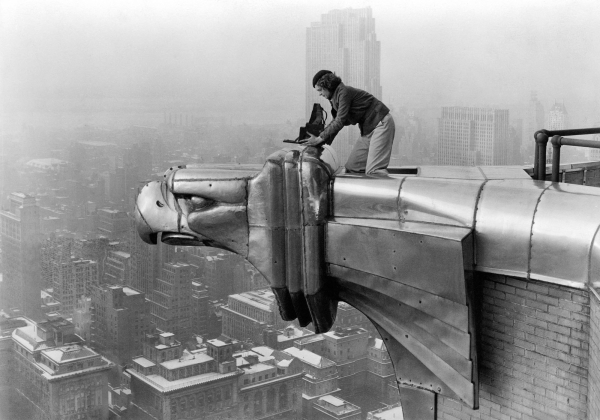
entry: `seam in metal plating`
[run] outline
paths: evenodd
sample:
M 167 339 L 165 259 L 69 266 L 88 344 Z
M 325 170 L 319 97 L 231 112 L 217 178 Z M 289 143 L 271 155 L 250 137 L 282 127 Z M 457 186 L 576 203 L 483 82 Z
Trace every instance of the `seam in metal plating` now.
M 396 200 L 397 210 L 397 216 L 399 224 L 404 222 L 401 212 L 401 195 L 402 187 L 407 178 L 406 175 L 401 181 L 398 187 L 397 199 Z
M 592 269 L 592 257 L 593 249 L 595 241 L 596 238 L 600 229 L 600 224 L 599 224 L 593 236 L 591 241 L 590 246 L 588 253 L 588 284 L 592 283 L 591 273 Z
M 472 251 L 473 253 L 472 257 L 473 261 L 473 267 L 477 267 L 477 238 L 476 231 L 477 219 L 477 215 L 483 190 L 489 180 L 485 179 L 481 184 L 477 193 L 475 200 L 472 222 L 473 242 L 473 247 Z
M 542 197 L 545 193 L 552 185 L 552 184 L 547 185 L 540 194 L 538 198 L 533 212 L 530 231 L 529 240 L 528 256 L 527 265 L 527 279 L 531 279 L 531 263 L 532 257 L 533 235 L 533 231 L 535 220 L 539 205 L 541 201 Z

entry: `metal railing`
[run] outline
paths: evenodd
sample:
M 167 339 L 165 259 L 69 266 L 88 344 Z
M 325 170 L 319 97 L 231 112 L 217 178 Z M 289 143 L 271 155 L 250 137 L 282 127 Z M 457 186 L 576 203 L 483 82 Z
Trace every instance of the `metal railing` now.
M 600 149 L 600 142 L 598 141 L 570 138 L 562 136 L 576 135 L 600 134 L 600 128 L 582 128 L 584 129 L 547 130 L 543 129 L 536 132 L 534 135 L 536 145 L 535 148 L 534 167 L 533 178 L 537 180 L 546 180 L 546 152 L 548 141 L 550 141 L 553 147 L 552 166 L 552 173 L 551 178 L 552 182 L 559 182 L 560 170 L 560 154 L 561 146 L 574 146 Z

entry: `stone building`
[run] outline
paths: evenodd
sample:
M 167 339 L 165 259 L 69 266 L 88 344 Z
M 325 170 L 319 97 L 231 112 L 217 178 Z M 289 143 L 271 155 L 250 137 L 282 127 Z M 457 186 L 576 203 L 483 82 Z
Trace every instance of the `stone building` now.
M 108 374 L 113 365 L 106 359 L 91 349 L 80 344 L 81 339 L 73 334 L 73 324 L 62 319 L 38 323 L 31 322 L 28 326 L 15 329 L 12 333 L 14 364 L 10 367 L 11 385 L 17 388 L 31 401 L 35 401 L 35 418 L 42 420 L 73 420 L 82 418 L 103 420 L 108 419 Z
M 207 419 L 236 418 L 238 407 L 238 378 L 244 373 L 236 368 L 233 356 L 233 344 L 209 339 L 206 351 L 201 350 L 185 351 L 172 333 L 163 333 L 149 336 L 145 342 L 143 356 L 133 359 L 132 368 L 126 370 L 131 377 L 132 402 L 155 419 L 164 420 L 199 418 Z

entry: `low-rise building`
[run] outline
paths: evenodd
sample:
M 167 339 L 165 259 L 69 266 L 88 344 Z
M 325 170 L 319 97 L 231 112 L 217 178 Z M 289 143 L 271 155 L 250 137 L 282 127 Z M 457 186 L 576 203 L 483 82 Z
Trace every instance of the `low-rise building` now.
M 136 358 L 132 361 L 132 368 L 126 370 L 131 377 L 131 387 L 133 404 L 154 418 L 161 420 L 169 420 L 195 418 L 211 419 L 224 418 L 236 418 L 238 406 L 238 378 L 244 373 L 236 368 L 233 356 L 233 345 L 219 340 L 208 340 L 206 350 L 185 351 L 172 333 L 162 333 L 155 335 L 150 335 L 145 342 L 143 356 Z
M 340 420 L 361 420 L 362 411 L 361 408 L 349 402 L 331 395 L 327 395 L 319 398 L 314 405 L 314 409 L 312 418 L 316 420 L 329 420 L 333 419 Z
M 17 388 L 31 401 L 35 401 L 36 418 L 47 420 L 73 420 L 83 418 L 108 420 L 108 374 L 113 365 L 106 359 L 91 349 L 80 344 L 81 339 L 73 334 L 73 324 L 63 319 L 58 319 L 39 323 L 30 322 L 27 326 L 15 329 L 12 334 L 14 363 L 11 369 L 11 385 Z
M 267 347 L 261 347 L 246 351 L 241 351 L 234 354 L 237 368 L 245 373 L 239 377 L 239 399 L 240 403 L 237 418 L 250 419 L 300 419 L 302 414 L 303 373 L 300 361 L 292 357 L 276 357 L 273 350 Z M 280 356 L 282 352 L 277 352 Z

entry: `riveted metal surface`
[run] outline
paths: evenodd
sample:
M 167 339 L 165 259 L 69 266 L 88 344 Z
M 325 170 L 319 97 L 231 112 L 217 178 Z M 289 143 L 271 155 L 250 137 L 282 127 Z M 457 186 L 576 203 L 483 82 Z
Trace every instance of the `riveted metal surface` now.
M 399 386 L 399 390 L 401 402 L 403 419 L 410 420 L 437 420 L 436 403 L 436 394 L 432 392 L 425 390 L 412 387 Z
M 300 157 L 300 150 L 294 150 L 288 152 L 285 157 L 284 169 L 285 193 L 285 215 L 286 237 L 286 268 L 287 284 L 288 288 L 292 294 L 300 293 L 300 298 L 297 298 L 293 301 L 304 300 L 302 293 L 303 287 L 303 255 L 302 222 L 302 204 L 300 194 L 300 185 L 298 169 L 298 161 Z
M 571 285 L 584 285 L 588 283 L 589 265 L 589 255 L 593 239 L 600 222 L 600 203 L 599 192 L 583 186 L 563 184 L 553 184 L 542 196 L 536 212 L 532 233 L 531 262 L 531 278 L 556 282 Z
M 358 270 L 348 268 L 333 264 L 329 264 L 329 275 L 332 277 L 342 279 L 350 283 L 361 285 L 384 295 L 392 296 L 397 300 L 399 304 L 405 304 L 417 309 L 428 315 L 456 328 L 468 334 L 469 319 L 468 308 L 465 306 L 439 296 L 417 288 Z
M 199 169 L 180 169 L 167 179 L 167 183 L 171 191 L 176 194 L 187 195 L 193 195 L 221 202 L 230 203 L 241 203 L 246 201 L 246 188 L 248 180 L 251 176 L 258 175 L 254 171 L 246 176 L 240 176 L 239 171 L 220 171 L 216 174 L 210 171 Z
M 233 251 L 244 257 L 248 257 L 248 227 L 246 210 L 247 206 L 224 205 L 221 205 L 201 211 L 197 211 L 189 215 L 187 220 L 190 228 L 196 232 L 201 232 L 203 236 L 211 239 L 219 243 L 224 247 Z
M 463 252 L 462 240 L 471 232 L 467 229 L 461 229 L 439 225 L 435 226 L 438 234 L 446 230 L 446 234 L 462 233 L 462 237 L 446 238 L 443 233 L 437 236 L 424 235 L 418 231 L 419 226 L 425 229 L 431 228 L 414 224 L 406 224 L 401 231 L 392 221 L 376 220 L 378 227 L 369 227 L 340 222 L 341 218 L 327 224 L 326 245 L 326 262 L 356 269 L 400 282 L 422 290 L 425 290 L 461 304 L 465 303 Z M 385 222 L 389 222 L 388 229 L 380 228 Z M 367 218 L 360 223 L 370 223 Z
M 524 180 L 509 180 L 503 181 L 493 180 L 486 183 L 482 191 L 479 202 L 476 220 L 477 239 L 476 256 L 476 270 L 516 275 L 522 277 L 526 276 L 529 268 L 530 237 L 534 214 L 540 197 L 548 184 L 540 181 Z
M 249 229 L 249 250 L 247 259 L 265 278 L 269 283 L 271 287 L 278 288 L 282 288 L 286 287 L 285 259 L 285 230 L 281 228 L 274 229 L 262 227 L 252 226 Z
M 409 351 L 396 340 L 387 331 L 380 327 L 377 323 L 373 322 L 380 335 L 384 341 L 394 368 L 396 379 L 399 385 L 403 385 L 413 387 L 429 390 L 456 400 L 461 399 L 455 393 L 418 359 Z
M 250 225 L 261 226 L 280 227 L 284 226 L 284 196 L 283 187 L 284 183 L 282 163 L 279 164 L 268 161 L 263 170 L 259 175 L 248 183 L 248 221 Z
M 375 323 L 376 323 L 416 357 L 426 367 L 431 371 L 455 393 L 459 396 L 460 399 L 472 406 L 474 403 L 474 386 L 470 379 L 467 379 L 452 366 L 435 354 L 425 345 L 412 337 L 402 326 L 397 323 L 395 319 L 388 316 L 385 312 L 386 307 L 366 297 L 347 291 L 342 282 L 340 282 L 340 298 L 353 306 L 362 312 Z
M 471 379 L 472 366 L 470 360 L 470 339 L 469 334 L 461 331 L 447 324 L 439 322 L 435 323 L 436 319 L 408 305 L 398 302 L 395 296 L 385 295 L 363 286 L 340 279 L 339 284 L 346 291 L 354 293 L 371 302 L 372 306 L 381 306 L 380 313 L 389 319 L 393 319 L 395 323 L 405 331 L 408 336 L 427 346 L 428 350 L 437 356 L 466 378 Z
M 484 181 L 470 180 L 452 180 L 416 178 L 406 178 L 400 192 L 400 214 L 401 220 L 446 224 L 473 227 L 475 209 L 479 192 Z
M 404 178 L 379 177 L 365 176 L 360 178 L 347 176 L 337 176 L 334 181 L 333 186 L 333 215 L 336 217 L 356 217 L 398 220 L 398 197 L 400 186 Z

